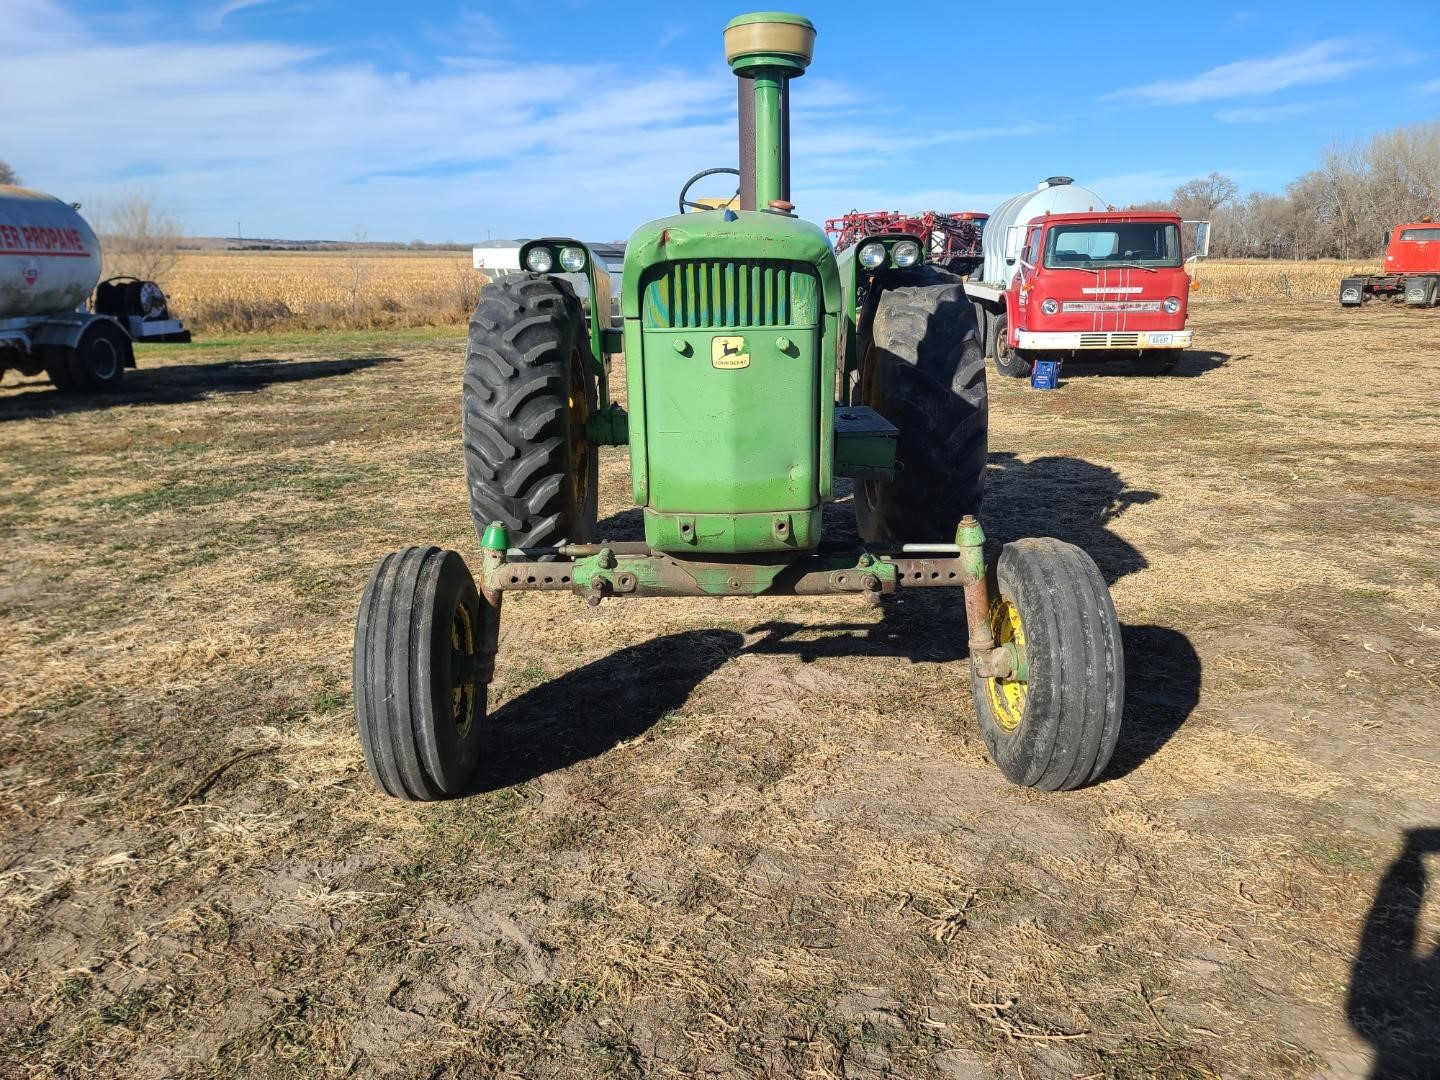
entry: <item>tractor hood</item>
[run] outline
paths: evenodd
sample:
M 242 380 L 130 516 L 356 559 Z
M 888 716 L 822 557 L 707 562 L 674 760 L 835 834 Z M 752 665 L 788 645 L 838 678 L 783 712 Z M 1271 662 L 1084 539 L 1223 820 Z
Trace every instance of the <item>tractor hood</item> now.
M 633 234 L 626 246 L 622 296 L 622 314 L 625 319 L 641 317 L 643 278 L 648 267 L 684 260 L 722 259 L 748 263 L 781 261 L 803 263 L 814 267 L 820 281 L 824 312 L 829 316 L 838 313 L 840 306 L 840 283 L 834 253 L 823 231 L 814 224 L 788 215 L 755 211 L 709 211 L 661 218 L 643 225 Z

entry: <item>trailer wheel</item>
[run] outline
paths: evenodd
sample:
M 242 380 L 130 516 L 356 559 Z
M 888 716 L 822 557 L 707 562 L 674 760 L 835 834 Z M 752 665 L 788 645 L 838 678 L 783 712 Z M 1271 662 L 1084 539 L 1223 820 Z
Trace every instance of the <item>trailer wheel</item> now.
M 64 350 L 66 357 L 64 362 L 68 370 L 68 386 L 57 385 L 64 389 L 91 391 L 114 390 L 122 384 L 125 367 L 133 365 L 132 346 L 128 337 L 113 323 L 105 319 L 95 319 L 84 331 L 76 348 Z
M 988 434 L 988 403 L 984 357 L 973 308 L 959 279 L 930 265 L 888 272 L 879 283 L 881 291 L 863 325 L 859 399 L 897 427 L 897 473 L 892 481 L 856 481 L 854 499 L 858 531 L 868 541 L 891 540 L 953 542 L 957 524 L 964 515 L 978 513 L 983 494 Z
M 1025 670 L 1011 679 L 980 678 L 971 665 L 971 681 L 981 732 L 993 760 L 1012 783 L 1045 790 L 1071 790 L 1095 781 L 1107 766 L 1118 739 L 1124 700 L 1124 659 L 1119 623 L 1105 582 L 1090 556 L 1080 549 L 1052 538 L 1032 538 L 1005 545 L 997 562 L 998 593 L 991 602 L 991 628 L 998 645 L 1012 644 L 1024 652 Z
M 74 391 L 78 388 L 71 369 L 71 358 L 73 350 L 59 346 L 45 346 L 40 349 L 39 353 L 44 369 L 53 385 L 62 392 Z
M 485 285 L 470 324 L 462 398 L 462 433 L 472 517 L 479 536 L 492 521 L 504 521 L 517 546 L 546 546 L 565 541 L 582 543 L 591 539 L 597 516 L 599 454 L 586 437 L 586 420 L 596 409 L 597 391 L 594 364 L 581 305 L 568 281 L 550 276 L 523 273 Z
M 994 360 L 995 367 L 998 373 L 1011 377 L 1024 378 L 1029 376 L 1033 368 L 1032 359 L 1027 353 L 1011 348 L 1008 343 L 1008 316 L 1002 312 L 992 320 L 990 353 Z
M 488 682 L 498 638 L 499 610 L 480 596 L 461 555 L 433 547 L 412 547 L 386 556 L 374 570 L 361 600 L 354 641 L 353 682 L 356 724 L 367 767 L 376 784 L 389 795 L 409 801 L 430 801 L 459 793 L 472 776 L 479 761 Z

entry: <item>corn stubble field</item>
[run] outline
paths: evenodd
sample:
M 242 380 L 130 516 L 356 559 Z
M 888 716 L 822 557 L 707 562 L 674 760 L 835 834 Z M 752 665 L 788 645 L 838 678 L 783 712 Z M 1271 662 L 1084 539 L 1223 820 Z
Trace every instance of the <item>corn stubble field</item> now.
M 1057 394 L 994 378 L 988 523 L 993 539 L 1052 533 L 1091 550 L 1112 586 L 1128 649 L 1127 728 L 1105 782 L 1068 796 L 1011 788 L 987 761 L 968 694 L 960 596 L 904 596 L 877 610 L 835 600 L 611 602 L 593 610 L 574 598 L 527 593 L 506 600 L 487 762 L 469 797 L 427 807 L 392 802 L 372 789 L 352 727 L 349 661 L 353 614 L 371 565 L 390 548 L 428 540 L 477 558 L 458 447 L 459 330 L 260 336 L 147 349 L 115 399 L 63 397 L 35 379 L 0 389 L 6 455 L 0 692 L 0 1074 L 17 1076 L 1232 1077 L 1363 1076 L 1373 1055 L 1397 1068 L 1434 1052 L 1439 902 L 1402 849 L 1404 831 L 1440 826 L 1435 719 L 1440 713 L 1440 433 L 1436 312 L 1279 302 L 1197 304 L 1197 350 L 1167 379 L 1073 369 Z M 605 451 L 602 531 L 634 538 L 623 452 Z
M 199 333 L 323 329 L 363 329 L 462 324 L 474 309 L 482 279 L 472 267 L 469 253 L 449 251 L 381 252 L 360 249 L 348 252 L 185 252 L 163 283 L 173 307 Z M 1208 300 L 1335 299 L 1340 279 L 1353 272 L 1377 272 L 1378 264 L 1325 261 L 1216 260 L 1200 264 L 1198 298 Z

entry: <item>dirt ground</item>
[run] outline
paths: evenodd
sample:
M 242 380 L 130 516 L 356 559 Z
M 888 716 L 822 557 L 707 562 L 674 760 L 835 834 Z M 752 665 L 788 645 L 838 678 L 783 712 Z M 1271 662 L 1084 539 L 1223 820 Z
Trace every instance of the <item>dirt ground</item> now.
M 1107 574 L 1124 627 L 1130 688 L 1119 752 L 1103 783 L 1069 795 L 1012 788 L 987 761 L 968 692 L 960 595 L 905 596 L 879 610 L 836 599 L 585 603 L 536 593 L 506 600 L 487 764 L 468 798 L 422 807 L 387 800 L 370 783 L 353 729 L 349 676 L 353 613 L 372 564 L 393 547 L 432 541 L 477 558 L 458 449 L 459 331 L 243 339 L 146 352 L 118 398 L 82 399 L 10 375 L 1 391 L 3 566 L 0 599 L 0 1076 L 1048 1077 L 1276 1077 L 1440 1075 L 1440 886 L 1424 887 L 1440 868 L 1440 312 L 1211 302 L 1193 313 L 1199 343 L 1172 378 L 1074 368 L 1055 394 L 993 377 L 988 526 L 994 539 L 1049 533 L 1086 546 Z M 602 513 L 612 539 L 636 536 L 622 451 L 606 451 Z

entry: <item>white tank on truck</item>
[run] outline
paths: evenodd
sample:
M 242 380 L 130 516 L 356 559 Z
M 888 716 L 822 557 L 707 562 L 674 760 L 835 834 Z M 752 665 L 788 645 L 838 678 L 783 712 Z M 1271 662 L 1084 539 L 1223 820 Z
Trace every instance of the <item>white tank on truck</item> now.
M 135 366 L 133 344 L 137 341 L 185 342 L 191 339 L 181 320 L 171 318 L 164 295 L 156 283 L 116 277 L 101 282 L 102 251 L 95 233 L 74 206 L 42 192 L 0 184 L 0 375 L 11 367 L 28 376 L 46 372 L 59 390 L 111 390 L 120 384 L 125 368 Z
M 1007 243 L 1011 243 L 1011 228 L 1024 226 L 1033 219 L 1047 213 L 1069 213 L 1106 210 L 1106 203 L 1093 190 L 1075 185 L 1069 176 L 1053 176 L 1040 183 L 1035 189 L 1015 196 L 1000 204 L 986 221 L 982 238 L 983 265 L 978 278 L 985 283 L 1008 287 L 1017 269 L 1013 250 L 1007 251 Z
M 93 230 L 74 208 L 50 195 L 15 187 L 0 187 L 0 320 L 76 309 L 86 302 L 100 279 L 102 262 L 99 242 Z

